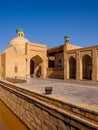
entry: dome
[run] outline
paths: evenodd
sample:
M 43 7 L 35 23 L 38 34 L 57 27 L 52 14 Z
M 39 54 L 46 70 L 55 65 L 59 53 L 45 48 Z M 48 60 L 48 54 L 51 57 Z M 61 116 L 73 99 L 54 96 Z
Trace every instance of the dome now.
M 15 38 L 10 41 L 6 50 L 7 53 L 12 54 L 12 53 L 15 54 L 15 53 L 18 54 L 25 54 L 25 45 L 27 42 L 31 42 L 30 41 L 23 37 L 17 37 Z
M 24 29 L 20 28 L 19 28 L 15 31 L 18 32 L 24 32 L 25 33 Z
M 67 34 L 64 38 L 70 38 Z
M 17 37 L 13 39 L 9 42 L 8 47 L 15 46 L 15 45 L 19 45 L 20 44 L 21 45 L 26 43 L 30 41 L 23 37 Z
M 24 37 L 24 30 L 22 28 L 18 28 L 16 31 L 16 38 L 14 38 L 10 41 L 6 50 L 6 52 L 10 54 L 11 53 L 12 53 L 15 54 L 13 53 L 20 54 L 24 54 L 25 52 L 25 45 L 27 42 L 31 42 L 29 40 Z

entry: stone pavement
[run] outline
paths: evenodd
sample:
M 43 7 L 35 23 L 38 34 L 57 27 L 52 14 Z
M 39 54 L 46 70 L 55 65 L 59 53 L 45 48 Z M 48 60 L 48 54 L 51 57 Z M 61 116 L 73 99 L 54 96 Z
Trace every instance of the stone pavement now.
M 59 99 L 60 100 L 81 106 L 85 108 L 88 108 L 92 110 L 92 109 L 96 111 L 98 111 L 98 82 L 86 81 L 67 80 L 66 81 L 58 79 L 41 79 L 31 78 L 25 83 L 17 83 L 17 85 L 26 89 L 28 89 L 32 91 L 35 91 L 39 93 L 44 94 L 45 92 L 45 87 L 53 87 L 53 91 L 52 94 L 48 95 L 48 96 Z

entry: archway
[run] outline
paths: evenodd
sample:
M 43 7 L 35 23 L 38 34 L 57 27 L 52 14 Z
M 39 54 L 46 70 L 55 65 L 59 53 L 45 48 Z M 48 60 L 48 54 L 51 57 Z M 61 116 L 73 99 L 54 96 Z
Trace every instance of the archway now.
M 82 59 L 82 78 L 85 79 L 90 79 L 91 81 L 92 77 L 92 58 L 88 55 L 84 55 Z
M 30 74 L 31 76 L 34 75 L 37 77 L 41 77 L 42 71 L 42 60 L 40 56 L 37 55 L 35 56 L 32 58 L 31 57 L 30 64 Z
M 69 60 L 69 78 L 72 79 L 76 79 L 76 59 L 75 58 L 71 56 Z
M 30 75 L 34 74 L 34 62 L 31 58 L 30 63 Z

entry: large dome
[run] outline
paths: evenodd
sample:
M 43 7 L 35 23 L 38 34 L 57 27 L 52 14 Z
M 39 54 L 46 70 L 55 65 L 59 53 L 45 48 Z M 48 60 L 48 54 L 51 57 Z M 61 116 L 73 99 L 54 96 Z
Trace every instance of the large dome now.
M 19 54 L 25 54 L 25 45 L 28 41 L 29 42 L 26 38 L 22 37 L 17 37 L 15 38 L 10 41 L 6 50 L 7 53 L 12 54 L 16 54 L 14 53 Z
M 15 45 L 20 44 L 21 45 L 26 43 L 30 41 L 23 37 L 17 37 L 13 39 L 9 42 L 8 47 L 17 46 Z
M 15 54 L 13 53 L 20 54 L 25 54 L 25 44 L 28 42 L 30 42 L 28 39 L 24 38 L 24 33 L 25 33 L 23 29 L 22 28 L 18 28 L 16 31 L 16 38 L 15 38 L 10 41 L 6 50 L 6 52 L 10 54 L 10 53 L 13 54 L 11 53 Z

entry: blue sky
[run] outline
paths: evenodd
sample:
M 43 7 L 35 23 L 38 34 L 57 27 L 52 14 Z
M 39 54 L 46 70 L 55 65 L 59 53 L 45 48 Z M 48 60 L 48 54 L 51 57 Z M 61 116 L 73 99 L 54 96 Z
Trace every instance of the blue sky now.
M 10 40 L 16 37 L 16 32 L 15 32 L 17 28 L 22 28 L 26 31 L 25 37 L 32 42 L 46 44 L 48 48 L 49 48 L 57 46 L 64 44 L 64 37 L 66 34 L 70 36 L 70 42 L 73 44 L 78 45 L 84 47 L 89 46 L 98 45 L 98 0 L 1 0 L 0 3 L 0 52 L 2 52 L 7 46 Z

